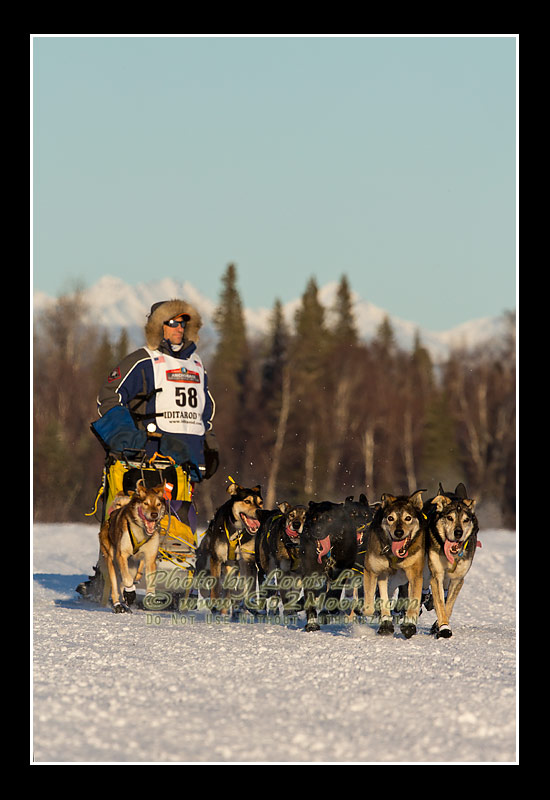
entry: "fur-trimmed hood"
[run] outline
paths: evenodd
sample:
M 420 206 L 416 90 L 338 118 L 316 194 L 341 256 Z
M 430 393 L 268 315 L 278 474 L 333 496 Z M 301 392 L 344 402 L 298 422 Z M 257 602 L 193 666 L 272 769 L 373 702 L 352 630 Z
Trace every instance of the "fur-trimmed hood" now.
M 196 309 L 188 303 L 180 299 L 173 299 L 154 304 L 152 307 L 145 326 L 145 338 L 147 346 L 151 349 L 158 349 L 163 339 L 163 326 L 164 322 L 179 315 L 187 315 L 189 318 L 185 330 L 185 343 L 193 342 L 197 344 L 199 340 L 199 331 L 202 325 L 202 321 L 200 315 Z

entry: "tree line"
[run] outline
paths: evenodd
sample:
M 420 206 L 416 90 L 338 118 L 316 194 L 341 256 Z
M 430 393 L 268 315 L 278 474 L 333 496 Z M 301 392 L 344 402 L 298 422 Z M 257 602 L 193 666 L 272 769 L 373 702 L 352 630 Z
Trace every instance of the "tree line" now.
M 443 364 L 434 365 L 418 334 L 410 352 L 398 347 L 389 319 L 384 320 L 372 341 L 361 341 L 354 319 L 350 285 L 345 275 L 341 278 L 334 308 L 323 307 L 314 277 L 308 282 L 291 325 L 285 321 L 281 301 L 274 301 L 268 334 L 255 340 L 248 337 L 235 264 L 229 264 L 223 276 L 215 320 L 217 340 L 206 366 L 216 406 L 214 426 L 220 449 L 220 468 L 213 478 L 199 486 L 195 496 L 200 522 L 205 523 L 224 500 L 228 475 L 243 485 L 262 485 L 266 508 L 282 500 L 297 503 L 327 499 L 338 501 L 364 492 L 372 503 L 384 492 L 409 494 L 419 488 L 435 494 L 440 481 L 447 490 L 463 480 L 471 495 L 497 512 L 499 525 L 515 527 L 516 448 L 516 414 L 515 317 L 508 313 L 508 336 L 495 347 L 453 351 Z M 94 502 L 102 472 L 104 453 L 88 426 L 96 417 L 97 390 L 116 363 L 128 352 L 129 344 L 125 331 L 113 342 L 106 332 L 84 323 L 86 312 L 82 291 L 62 297 L 36 321 L 34 347 L 34 511 L 36 521 L 83 521 Z

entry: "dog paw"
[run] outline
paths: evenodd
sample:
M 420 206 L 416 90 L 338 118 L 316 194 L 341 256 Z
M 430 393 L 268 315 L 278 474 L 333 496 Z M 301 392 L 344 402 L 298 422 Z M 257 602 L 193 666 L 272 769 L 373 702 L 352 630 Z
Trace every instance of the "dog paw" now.
M 132 613 L 131 609 L 130 608 L 126 603 L 118 602 L 114 604 L 113 609 L 115 613 Z
M 377 631 L 378 635 L 393 635 L 394 631 L 393 621 L 386 619 L 381 622 L 381 623 Z
M 319 624 L 315 621 L 308 621 L 305 627 L 305 631 L 310 632 L 314 631 L 318 631 L 321 629 Z
M 452 632 L 451 628 L 447 625 L 443 625 L 438 628 L 438 629 L 436 633 L 436 637 L 437 639 L 441 638 L 445 638 L 446 639 L 451 637 L 452 636 Z
M 135 589 L 129 590 L 131 589 L 124 589 L 123 592 L 124 598 L 126 602 L 127 605 L 129 606 L 135 603 L 136 599 L 136 593 Z
M 412 636 L 416 634 L 417 629 L 415 623 L 403 623 L 400 627 L 401 632 L 405 637 L 407 639 L 411 638 Z

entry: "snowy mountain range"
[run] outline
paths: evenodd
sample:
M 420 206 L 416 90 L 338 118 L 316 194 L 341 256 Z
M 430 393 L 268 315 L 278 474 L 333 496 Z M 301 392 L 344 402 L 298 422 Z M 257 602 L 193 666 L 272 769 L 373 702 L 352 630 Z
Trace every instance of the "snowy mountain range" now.
M 201 334 L 201 352 L 205 352 L 215 344 L 216 336 L 213 319 L 217 301 L 203 295 L 189 282 L 167 278 L 131 286 L 118 277 L 105 276 L 83 293 L 91 321 L 107 330 L 113 338 L 124 328 L 127 332 L 134 347 L 143 345 L 143 329 L 146 317 L 152 304 L 160 299 L 182 297 L 196 307 L 203 319 Z M 411 348 L 418 332 L 422 343 L 429 351 L 434 362 L 441 362 L 454 347 L 469 349 L 501 340 L 505 334 L 505 324 L 502 317 L 487 317 L 470 321 L 443 332 L 431 332 L 415 323 L 397 318 L 353 293 L 355 322 L 361 338 L 367 342 L 374 337 L 380 324 L 388 317 L 399 345 L 406 350 Z M 253 338 L 267 332 L 273 308 L 246 309 L 244 313 L 249 336 Z M 336 298 L 338 283 L 332 281 L 319 289 L 319 300 L 327 310 L 328 320 Z M 37 291 L 33 298 L 34 312 L 38 313 L 54 303 L 56 299 Z M 287 322 L 292 330 L 296 310 L 302 301 L 300 297 L 284 305 L 283 310 Z

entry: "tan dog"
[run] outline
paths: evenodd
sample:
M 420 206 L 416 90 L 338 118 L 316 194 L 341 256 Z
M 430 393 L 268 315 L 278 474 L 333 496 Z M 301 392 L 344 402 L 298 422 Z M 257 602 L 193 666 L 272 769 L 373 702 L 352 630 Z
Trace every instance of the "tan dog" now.
M 460 483 L 453 492 L 445 492 L 440 484 L 439 494 L 426 504 L 424 510 L 428 518 L 429 531 L 428 542 L 428 563 L 431 576 L 431 587 L 437 618 L 431 632 L 438 638 L 448 638 L 452 635 L 450 620 L 454 604 L 463 585 L 465 577 L 471 567 L 478 543 L 477 538 L 479 527 L 475 511 L 475 500 L 469 498 L 464 484 Z
M 156 561 L 160 540 L 159 525 L 166 512 L 166 505 L 164 497 L 164 484 L 151 489 L 146 488 L 143 480 L 139 480 L 134 495 L 121 506 L 120 499 L 116 501 L 114 509 L 104 523 L 99 533 L 100 549 L 104 560 L 107 573 L 104 577 L 110 584 L 111 599 L 115 613 L 130 612 L 130 606 L 136 599 L 135 584 L 140 580 L 145 569 L 147 588 L 147 593 L 154 593 L 154 578 L 156 570 Z M 128 560 L 133 556 L 139 557 L 140 563 L 136 573 L 132 576 Z M 122 583 L 123 601 L 119 588 L 119 575 Z
M 409 496 L 396 496 L 384 494 L 369 529 L 364 562 L 364 615 L 373 617 L 375 610 L 375 594 L 377 585 L 380 593 L 380 625 L 377 632 L 383 635 L 392 634 L 394 630 L 392 618 L 390 598 L 397 587 L 408 582 L 408 595 L 404 620 L 400 627 L 404 637 L 409 638 L 416 633 L 416 625 L 421 605 L 425 554 L 426 522 L 421 494 L 422 489 Z

